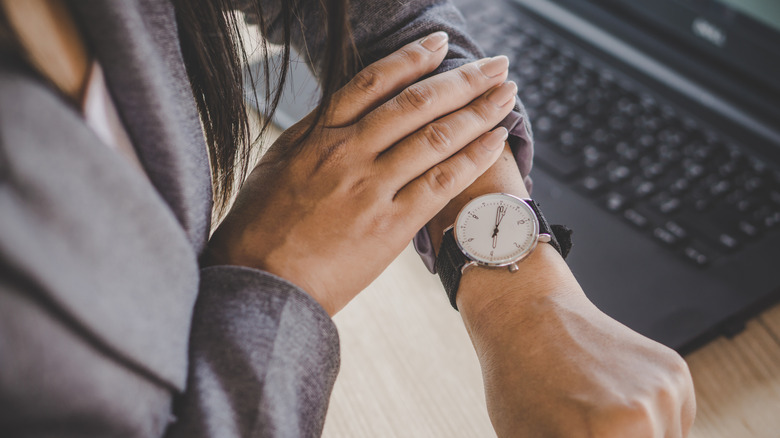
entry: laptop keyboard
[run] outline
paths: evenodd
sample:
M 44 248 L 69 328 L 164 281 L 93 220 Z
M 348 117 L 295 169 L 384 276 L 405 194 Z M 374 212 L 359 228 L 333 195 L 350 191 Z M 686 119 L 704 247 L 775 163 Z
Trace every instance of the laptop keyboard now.
M 536 145 L 534 163 L 644 234 L 697 266 L 705 267 L 718 257 L 737 252 L 763 235 L 780 230 L 780 173 L 752 155 L 743 147 L 681 111 L 635 83 L 624 80 L 585 53 L 546 35 L 531 22 L 497 25 L 495 18 L 507 15 L 484 7 L 480 10 L 464 11 L 470 23 L 487 25 L 482 29 L 471 29 L 485 47 L 501 48 L 492 51 L 510 55 L 512 68 L 511 79 L 516 81 L 533 126 Z M 491 19 L 479 19 L 487 14 Z

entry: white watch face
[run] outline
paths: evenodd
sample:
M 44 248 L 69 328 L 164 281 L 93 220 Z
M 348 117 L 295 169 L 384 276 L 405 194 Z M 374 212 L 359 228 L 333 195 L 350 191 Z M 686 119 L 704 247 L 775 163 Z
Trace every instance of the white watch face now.
M 504 266 L 524 258 L 536 247 L 539 230 L 539 224 L 531 207 L 518 197 L 500 193 L 479 196 L 467 204 L 461 211 L 454 226 L 454 236 L 457 243 L 468 256 L 479 263 L 492 266 Z

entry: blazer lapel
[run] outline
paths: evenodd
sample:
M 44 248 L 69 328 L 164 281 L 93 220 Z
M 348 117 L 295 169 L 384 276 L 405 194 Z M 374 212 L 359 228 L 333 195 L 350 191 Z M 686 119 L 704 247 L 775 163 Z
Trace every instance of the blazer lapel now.
M 172 209 L 198 254 L 202 251 L 208 237 L 212 204 L 209 161 L 196 107 L 181 54 L 174 10 L 170 2 L 163 0 L 130 0 L 116 1 L 94 0 L 71 1 L 74 14 L 85 32 L 87 41 L 104 70 L 109 87 L 140 160 L 153 184 Z

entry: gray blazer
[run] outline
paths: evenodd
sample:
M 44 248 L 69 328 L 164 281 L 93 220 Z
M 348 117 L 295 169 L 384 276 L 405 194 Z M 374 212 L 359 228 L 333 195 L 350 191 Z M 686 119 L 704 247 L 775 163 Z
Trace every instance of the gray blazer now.
M 320 435 L 339 360 L 338 334 L 330 318 L 314 300 L 295 286 L 268 273 L 243 267 L 223 266 L 200 269 L 197 260 L 208 239 L 212 202 L 207 152 L 180 51 L 173 7 L 166 0 L 77 0 L 70 4 L 104 70 L 110 89 L 147 176 L 102 143 L 85 124 L 79 113 L 22 63 L 7 55 L 0 55 L 0 436 L 103 436 L 107 437 L 166 436 L 258 436 L 303 437 Z M 373 60 L 438 28 L 450 31 L 453 52 L 443 68 L 452 68 L 481 54 L 460 28 L 462 17 L 445 0 L 392 1 L 356 1 L 352 9 L 355 35 L 365 61 Z M 317 32 L 295 32 L 294 43 L 316 54 L 321 38 Z M 268 2 L 266 22 L 274 23 L 279 0 Z M 303 10 L 318 0 L 298 0 Z M 278 38 L 278 28 L 271 26 L 269 38 Z

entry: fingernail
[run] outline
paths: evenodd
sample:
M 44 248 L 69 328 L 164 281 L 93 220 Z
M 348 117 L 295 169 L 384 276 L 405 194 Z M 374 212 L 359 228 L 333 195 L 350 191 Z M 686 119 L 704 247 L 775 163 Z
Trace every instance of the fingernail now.
M 507 57 L 502 55 L 490 58 L 479 64 L 480 70 L 488 77 L 494 77 L 499 75 L 507 71 L 509 62 Z
M 420 44 L 427 49 L 432 52 L 440 50 L 448 40 L 448 33 L 441 31 L 429 35 L 422 40 L 421 40 Z
M 498 127 L 498 128 L 490 132 L 483 141 L 483 146 L 490 151 L 494 151 L 504 146 L 504 144 L 507 139 L 509 134 L 507 129 L 503 127 Z
M 501 107 L 507 104 L 510 100 L 514 100 L 517 93 L 517 85 L 512 81 L 508 81 L 490 91 L 486 98 L 491 102 Z

